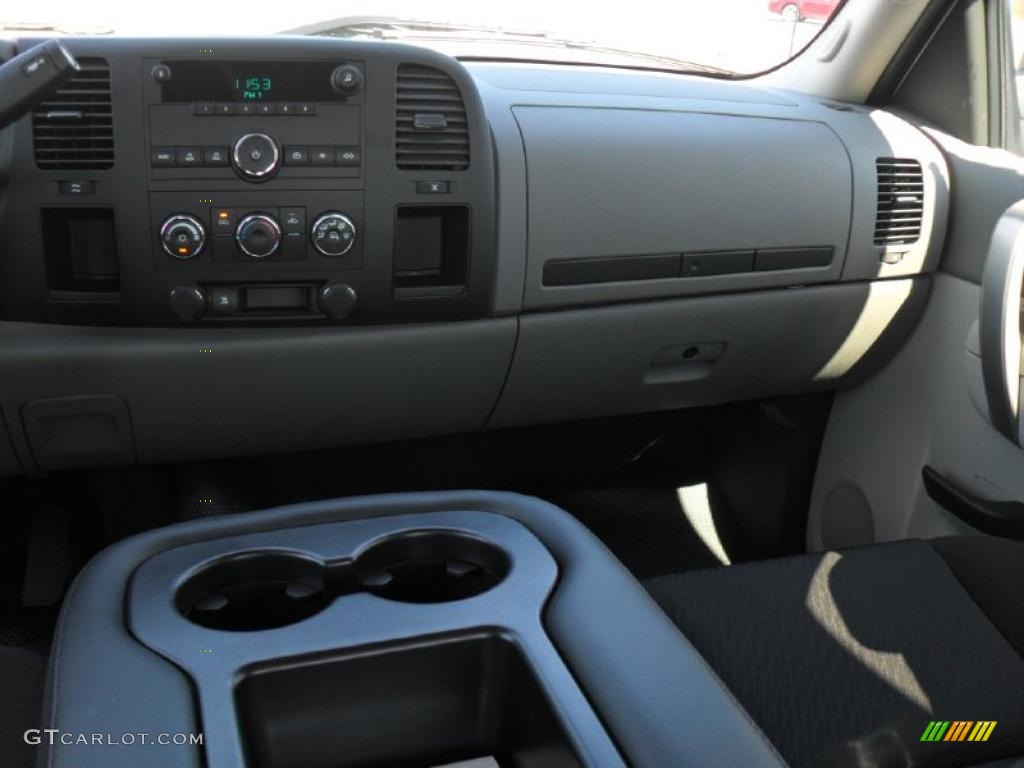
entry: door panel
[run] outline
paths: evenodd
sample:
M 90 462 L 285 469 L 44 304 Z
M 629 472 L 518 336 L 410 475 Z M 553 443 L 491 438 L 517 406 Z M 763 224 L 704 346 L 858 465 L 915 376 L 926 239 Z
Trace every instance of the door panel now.
M 972 401 L 970 377 L 976 375 L 967 360 L 969 337 L 979 317 L 982 272 L 995 226 L 1005 211 L 1024 196 L 1024 159 L 1005 151 L 973 146 L 935 131 L 929 131 L 949 160 L 953 183 L 950 224 L 943 260 L 921 321 L 897 356 L 873 379 L 837 394 L 822 448 L 812 499 L 808 529 L 808 547 L 813 550 L 913 537 L 931 537 L 972 530 L 929 498 L 922 482 L 922 468 L 927 464 L 964 490 L 986 500 L 1024 500 L 1024 451 L 997 431 Z

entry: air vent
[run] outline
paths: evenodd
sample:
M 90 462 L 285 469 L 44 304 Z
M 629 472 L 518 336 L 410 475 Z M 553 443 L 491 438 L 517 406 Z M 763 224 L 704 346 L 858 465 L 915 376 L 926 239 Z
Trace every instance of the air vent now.
M 438 70 L 418 65 L 404 64 L 398 67 L 396 134 L 396 162 L 398 168 L 406 170 L 461 170 L 469 167 L 469 139 L 465 107 L 460 91 L 451 77 Z
M 878 190 L 876 223 L 874 237 L 875 245 L 884 246 L 915 243 L 920 236 L 924 204 L 923 174 L 920 163 L 913 159 L 879 158 L 876 163 Z
M 81 70 L 34 111 L 33 120 L 36 164 L 41 169 L 76 170 L 98 170 L 113 167 L 114 155 L 110 76 L 107 61 L 95 58 L 79 59 Z

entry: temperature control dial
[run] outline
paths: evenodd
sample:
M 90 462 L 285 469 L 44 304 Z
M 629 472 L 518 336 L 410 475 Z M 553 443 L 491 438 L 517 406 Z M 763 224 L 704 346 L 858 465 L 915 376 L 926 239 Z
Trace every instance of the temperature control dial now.
M 188 214 L 176 214 L 169 217 L 162 225 L 160 231 L 160 238 L 164 251 L 175 259 L 184 260 L 190 259 L 198 254 L 202 249 L 205 243 L 206 233 L 203 224 L 196 218 Z
M 341 256 L 348 252 L 355 244 L 356 236 L 356 228 L 354 222 L 345 214 L 338 212 L 327 212 L 318 217 L 314 222 L 311 232 L 312 242 L 319 252 L 326 256 Z
M 246 179 L 252 181 L 264 181 L 272 177 L 280 167 L 281 157 L 280 147 L 274 139 L 264 133 L 251 133 L 243 136 L 235 142 L 232 153 L 232 162 L 237 172 Z
M 273 217 L 264 213 L 253 213 L 242 218 L 236 229 L 236 241 L 240 249 L 247 255 L 255 259 L 263 259 L 272 255 L 278 250 L 281 240 L 281 228 Z

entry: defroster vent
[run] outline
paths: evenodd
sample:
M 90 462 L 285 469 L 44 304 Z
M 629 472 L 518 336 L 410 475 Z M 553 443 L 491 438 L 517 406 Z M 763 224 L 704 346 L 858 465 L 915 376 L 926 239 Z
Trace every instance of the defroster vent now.
M 469 167 L 469 135 L 464 101 L 457 85 L 451 77 L 436 69 L 419 65 L 403 64 L 398 67 L 396 133 L 396 163 L 398 168 L 406 170 L 463 170 Z
M 35 155 L 37 167 L 44 169 L 71 170 L 98 170 L 113 167 L 114 151 L 110 74 L 107 61 L 97 58 L 80 58 L 81 70 L 36 109 L 33 116 Z
M 875 245 L 883 246 L 909 244 L 917 241 L 920 236 L 924 206 L 924 190 L 922 169 L 920 163 L 912 159 L 888 158 L 878 158 L 876 162 L 877 178 L 877 210 L 874 237 Z

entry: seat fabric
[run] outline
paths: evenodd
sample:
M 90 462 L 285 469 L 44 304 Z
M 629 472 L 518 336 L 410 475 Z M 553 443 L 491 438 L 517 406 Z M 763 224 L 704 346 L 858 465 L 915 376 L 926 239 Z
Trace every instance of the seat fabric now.
M 1023 573 L 1024 543 L 960 536 L 938 542 L 906 541 L 655 577 L 644 582 L 649 592 L 702 654 L 791 766 L 871 768 L 974 765 L 1024 755 L 1024 668 L 1019 633 L 1024 614 L 1024 590 L 1010 578 Z M 988 741 L 921 741 L 923 733 L 931 721 L 998 721 Z

